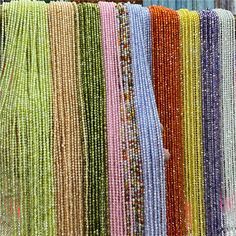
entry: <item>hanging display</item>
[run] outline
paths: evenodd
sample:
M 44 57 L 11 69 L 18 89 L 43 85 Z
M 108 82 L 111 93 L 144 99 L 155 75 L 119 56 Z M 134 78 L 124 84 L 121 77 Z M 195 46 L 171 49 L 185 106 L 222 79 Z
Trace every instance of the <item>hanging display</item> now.
M 177 11 L 161 6 L 143 7 L 137 4 L 100 2 L 96 3 L 46 2 L 23 0 L 2 3 L 0 7 L 0 212 L 0 235 L 46 235 L 105 235 L 119 236 L 138 235 L 168 236 L 203 235 L 236 235 L 236 133 L 235 104 L 236 100 L 235 71 L 235 19 L 231 12 L 220 9 L 211 10 L 214 6 L 210 3 L 199 8 L 210 8 L 199 12 L 182 9 Z M 170 151 L 172 157 L 166 162 L 164 158 L 164 147 Z M 172 4 L 173 9 L 178 8 L 173 1 L 161 1 L 162 5 Z M 184 7 L 195 9 L 194 2 L 189 2 Z

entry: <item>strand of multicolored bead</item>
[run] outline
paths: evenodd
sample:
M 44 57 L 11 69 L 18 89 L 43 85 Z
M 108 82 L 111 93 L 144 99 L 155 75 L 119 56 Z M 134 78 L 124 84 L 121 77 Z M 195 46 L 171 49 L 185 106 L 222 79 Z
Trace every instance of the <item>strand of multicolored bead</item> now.
M 118 4 L 117 9 L 118 7 L 119 32 L 121 71 L 121 94 L 122 106 L 121 110 L 122 114 L 122 118 L 121 123 L 122 123 L 123 151 L 123 160 L 126 172 L 125 175 L 126 186 L 125 190 L 126 200 L 126 214 L 128 235 L 133 234 L 142 234 L 144 229 L 144 190 L 143 181 L 142 158 L 140 150 L 139 133 L 138 134 L 137 119 L 134 101 L 134 84 L 132 71 L 130 35 L 129 23 L 127 7 L 122 4 Z M 132 203 L 132 208 L 129 207 Z

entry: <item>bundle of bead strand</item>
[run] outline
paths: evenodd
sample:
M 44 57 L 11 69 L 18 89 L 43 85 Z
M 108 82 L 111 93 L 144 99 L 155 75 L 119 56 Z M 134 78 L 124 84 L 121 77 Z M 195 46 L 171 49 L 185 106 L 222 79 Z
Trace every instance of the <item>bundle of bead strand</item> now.
M 223 184 L 221 196 L 223 200 L 222 208 L 223 206 L 223 218 L 225 226 L 221 228 L 226 228 L 226 230 L 221 230 L 227 235 L 234 235 L 236 232 L 236 222 L 235 218 L 236 214 L 236 187 L 235 183 L 236 179 L 236 149 L 235 151 L 236 146 L 235 125 L 236 125 L 235 108 L 235 91 L 234 68 L 235 44 L 235 37 L 234 33 L 235 25 L 235 21 L 234 17 L 231 12 L 222 10 L 217 8 L 215 11 L 219 19 L 219 34 L 218 36 L 220 48 L 219 54 L 220 58 L 220 96 L 221 124 L 221 145 L 223 154 L 222 166 L 221 168 L 223 171 L 222 175 L 225 176 L 222 178 Z
M 163 169 L 164 161 L 162 146 L 160 123 L 155 100 L 150 68 L 148 50 L 148 39 L 150 36 L 150 28 L 149 14 L 147 10 L 139 5 L 126 4 L 129 16 L 130 24 L 132 68 L 134 79 L 134 92 L 138 123 L 138 127 L 140 131 L 140 136 L 141 152 L 143 160 L 144 193 L 144 220 L 145 224 L 144 231 L 145 235 L 166 235 L 166 224 L 165 213 L 166 209 L 165 204 L 165 178 Z
M 172 224 L 167 224 L 168 231 L 168 235 L 185 235 L 184 202 L 184 177 L 183 158 L 182 119 L 182 102 L 180 64 L 180 25 L 177 12 L 166 8 L 153 6 L 150 9 L 152 25 L 152 57 L 153 81 L 156 99 L 161 122 L 165 126 L 164 135 L 164 144 L 166 148 L 168 148 L 171 154 L 171 158 L 168 162 L 166 167 L 167 210 L 167 221 L 172 222 Z
M 86 3 L 54 2 L 48 3 L 26 0 L 8 2 L 0 6 L 0 75 L 0 235 L 49 235 L 110 235 L 114 236 L 143 235 L 173 236 L 178 235 L 221 235 L 234 236 L 236 232 L 236 148 L 235 91 L 235 20 L 231 12 L 219 9 L 196 12 L 182 9 L 178 11 L 159 6 L 147 8 L 134 4 L 100 2 L 96 4 Z M 164 162 L 163 144 L 171 152 L 171 160 Z M 165 126 L 162 138 L 161 122 Z
M 185 189 L 185 209 L 186 218 L 185 218 L 187 233 L 195 235 L 204 235 L 205 231 L 205 224 L 204 217 L 205 219 L 204 196 L 203 166 L 202 143 L 202 113 L 201 92 L 200 43 L 200 18 L 197 12 L 185 10 L 179 10 L 178 12 L 180 19 L 180 27 L 182 59 L 182 83 L 183 105 L 183 125 L 184 147 L 184 155 Z

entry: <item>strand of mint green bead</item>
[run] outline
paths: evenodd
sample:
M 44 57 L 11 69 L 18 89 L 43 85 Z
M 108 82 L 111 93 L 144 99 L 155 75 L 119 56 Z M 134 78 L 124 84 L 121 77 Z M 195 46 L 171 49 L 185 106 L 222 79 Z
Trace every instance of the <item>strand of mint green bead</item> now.
M 97 5 L 93 4 L 81 4 L 78 6 L 79 12 L 80 31 L 81 63 L 81 75 L 84 79 L 83 88 L 83 92 L 85 100 L 85 106 L 88 136 L 86 137 L 88 141 L 88 158 L 86 170 L 88 178 L 88 194 L 86 199 L 88 208 L 88 235 L 107 235 L 107 187 L 106 164 L 106 151 L 105 144 L 106 140 L 105 133 L 105 83 L 103 69 L 101 46 L 101 37 L 100 14 Z

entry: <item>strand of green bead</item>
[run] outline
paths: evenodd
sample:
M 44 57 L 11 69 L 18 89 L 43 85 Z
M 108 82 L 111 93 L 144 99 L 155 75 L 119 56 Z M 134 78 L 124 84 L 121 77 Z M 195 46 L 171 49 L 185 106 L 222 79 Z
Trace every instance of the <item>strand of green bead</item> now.
M 51 79 L 47 22 L 46 4 L 41 2 L 20 1 L 4 4 L 4 30 L 6 44 L 1 45 L 1 78 L 0 89 L 2 93 L 2 97 L 0 107 L 1 124 L 0 129 L 0 142 L 4 149 L 1 149 L 1 157 L 4 157 L 1 166 L 5 173 L 1 175 L 0 183 L 2 188 L 5 182 L 6 187 L 3 192 L 11 195 L 4 207 L 1 204 L 1 212 L 5 211 L 9 219 L 12 226 L 11 235 L 55 235 L 54 208 L 54 199 L 52 181 L 52 159 L 51 132 L 52 128 Z M 8 214 L 10 208 L 10 204 L 13 208 L 12 214 Z
M 89 235 L 108 235 L 107 216 L 107 176 L 106 171 L 107 153 L 105 145 L 106 144 L 105 125 L 105 82 L 103 68 L 101 45 L 101 37 L 100 14 L 97 5 L 93 4 L 81 4 L 78 6 L 80 27 L 81 66 L 81 76 L 83 79 L 83 92 L 85 104 L 85 111 L 87 127 L 88 159 L 85 167 L 88 178 L 88 193 L 85 193 L 87 197 L 85 200 L 88 208 L 88 216 L 87 229 Z

